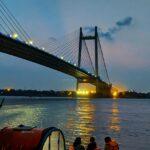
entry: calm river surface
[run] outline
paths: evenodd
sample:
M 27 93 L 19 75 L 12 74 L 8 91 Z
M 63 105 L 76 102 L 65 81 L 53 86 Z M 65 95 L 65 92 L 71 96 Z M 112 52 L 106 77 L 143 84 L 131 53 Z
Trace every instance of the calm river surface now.
M 98 145 L 103 149 L 104 145 L 104 136 L 110 136 L 116 139 L 119 143 L 121 150 L 150 150 L 150 99 L 87 99 L 79 98 L 81 99 L 55 98 L 18 98 L 12 97 L 10 98 L 6 98 L 4 105 L 0 110 L 0 128 L 7 126 L 12 126 L 14 127 L 20 124 L 31 125 L 33 126 L 44 127 L 44 128 L 54 126 L 61 129 L 65 136 L 67 147 L 74 141 L 75 137 L 79 136 L 82 137 L 82 141 L 85 147 L 87 145 L 90 136 L 95 136 Z

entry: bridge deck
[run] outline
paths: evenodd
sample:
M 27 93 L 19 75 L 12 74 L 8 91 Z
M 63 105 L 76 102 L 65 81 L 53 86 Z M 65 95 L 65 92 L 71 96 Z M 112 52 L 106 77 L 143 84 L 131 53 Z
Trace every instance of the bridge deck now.
M 32 46 L 33 45 L 28 45 L 22 42 L 8 37 L 2 34 L 0 34 L 0 51 L 4 53 L 12 55 L 17 57 L 22 58 L 26 60 L 34 62 L 39 64 L 56 70 L 72 76 L 78 79 L 86 79 L 86 81 L 90 83 L 94 83 L 96 79 L 94 76 L 84 70 L 81 69 L 76 66 L 65 61 L 51 54 Z

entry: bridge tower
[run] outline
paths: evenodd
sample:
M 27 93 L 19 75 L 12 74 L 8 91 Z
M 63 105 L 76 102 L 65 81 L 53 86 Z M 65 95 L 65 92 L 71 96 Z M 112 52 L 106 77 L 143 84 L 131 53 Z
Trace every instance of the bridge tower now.
M 96 72 L 94 72 L 96 79 L 94 84 L 93 81 L 88 80 L 84 79 L 77 79 L 76 91 L 77 90 L 79 89 L 79 84 L 81 83 L 85 83 L 86 80 L 86 83 L 90 83 L 96 86 L 96 93 L 97 93 L 101 94 L 105 96 L 105 95 L 109 95 L 110 94 L 111 86 L 111 85 L 104 82 L 100 79 L 99 70 L 99 66 L 98 61 L 99 63 L 98 58 L 99 60 L 98 55 L 98 42 L 99 38 L 98 35 L 97 26 L 95 26 L 94 33 L 95 31 L 94 35 L 90 36 L 89 35 L 87 36 L 83 35 L 82 28 L 83 27 L 80 27 L 79 42 L 79 46 L 78 61 L 78 65 L 79 69 L 81 66 L 81 62 L 82 48 L 82 41 L 85 40 L 94 40 L 95 47 L 94 51 L 95 49 L 95 62 L 94 66 L 95 70 L 94 71 Z

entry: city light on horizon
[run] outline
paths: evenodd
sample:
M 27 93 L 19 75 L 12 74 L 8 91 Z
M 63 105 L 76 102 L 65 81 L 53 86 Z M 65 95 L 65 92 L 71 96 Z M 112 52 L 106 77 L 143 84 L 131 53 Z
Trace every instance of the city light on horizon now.
M 8 87 L 4 89 L 8 92 L 9 92 L 13 89 L 9 87 Z

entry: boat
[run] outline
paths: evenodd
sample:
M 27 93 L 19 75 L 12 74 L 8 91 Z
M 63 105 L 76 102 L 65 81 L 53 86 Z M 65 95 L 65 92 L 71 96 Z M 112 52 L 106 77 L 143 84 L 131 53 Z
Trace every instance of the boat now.
M 4 127 L 4 128 L 0 130 L 0 150 L 66 150 L 65 141 L 65 139 L 62 131 L 56 127 L 42 128 L 33 127 L 31 126 L 20 125 L 14 128 L 8 127 Z

